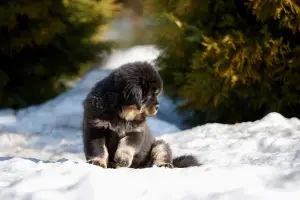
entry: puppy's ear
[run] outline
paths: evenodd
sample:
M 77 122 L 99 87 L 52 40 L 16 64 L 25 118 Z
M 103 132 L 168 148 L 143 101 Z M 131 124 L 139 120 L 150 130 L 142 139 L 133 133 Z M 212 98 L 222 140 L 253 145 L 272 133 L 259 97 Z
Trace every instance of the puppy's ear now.
M 124 98 L 126 100 L 127 104 L 132 105 L 136 105 L 139 111 L 140 110 L 142 106 L 142 91 L 141 87 L 135 84 L 127 84 L 123 92 Z

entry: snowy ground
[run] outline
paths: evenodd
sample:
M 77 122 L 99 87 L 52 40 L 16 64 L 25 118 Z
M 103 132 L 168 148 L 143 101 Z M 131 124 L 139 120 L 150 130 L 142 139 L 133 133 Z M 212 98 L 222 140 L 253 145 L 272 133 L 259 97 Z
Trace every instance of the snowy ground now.
M 168 113 L 158 118 L 150 118 L 151 129 L 156 136 L 164 139 L 170 143 L 175 156 L 187 153 L 193 153 L 204 165 L 200 167 L 181 169 L 175 169 L 155 168 L 138 170 L 132 169 L 120 169 L 116 170 L 99 168 L 85 163 L 83 159 L 80 129 L 81 112 L 82 112 L 81 102 L 91 86 L 98 80 L 105 76 L 112 69 L 125 62 L 136 60 L 153 60 L 159 52 L 150 46 L 134 48 L 123 52 L 118 50 L 107 62 L 104 69 L 95 69 L 78 82 L 75 88 L 40 106 L 34 106 L 16 113 L 9 110 L 0 110 L 0 200 L 53 200 L 72 199 L 81 200 L 107 199 L 140 200 L 235 200 L 298 200 L 300 196 L 300 120 L 295 118 L 287 119 L 277 113 L 271 113 L 261 120 L 233 125 L 209 124 L 182 131 L 180 129 L 181 118 L 174 112 L 174 108 L 166 97 L 161 96 L 162 108 L 160 112 Z M 168 122 L 162 120 L 165 116 L 169 116 Z

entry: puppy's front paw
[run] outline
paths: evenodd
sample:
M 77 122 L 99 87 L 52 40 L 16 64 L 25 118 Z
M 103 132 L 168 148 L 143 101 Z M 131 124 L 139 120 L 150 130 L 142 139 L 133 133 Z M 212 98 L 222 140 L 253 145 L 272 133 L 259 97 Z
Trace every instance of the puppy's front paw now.
M 123 150 L 117 150 L 116 154 L 115 155 L 114 159 L 116 163 L 116 168 L 123 167 L 130 167 L 131 163 L 132 165 L 133 156 L 131 152 L 125 149 L 121 149 Z
M 87 161 L 89 162 L 87 163 L 102 167 L 103 168 L 107 168 L 107 163 L 105 159 L 100 158 L 96 157 L 97 158 L 93 158 Z

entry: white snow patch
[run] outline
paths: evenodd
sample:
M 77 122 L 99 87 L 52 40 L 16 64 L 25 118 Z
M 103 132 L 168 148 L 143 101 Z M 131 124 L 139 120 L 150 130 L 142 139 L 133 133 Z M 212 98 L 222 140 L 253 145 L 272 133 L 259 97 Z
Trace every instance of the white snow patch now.
M 2 109 L 4 110 L 0 110 L 0 131 L 2 127 L 8 127 L 12 125 L 15 125 L 16 121 L 16 119 L 15 112 L 11 109 Z
M 104 67 L 104 69 L 114 69 L 119 67 L 119 66 L 128 62 L 131 62 L 139 60 L 140 61 L 146 61 L 152 63 L 153 63 L 154 59 L 156 59 L 160 53 L 158 49 L 151 45 L 146 45 L 148 46 L 136 46 L 136 47 L 125 50 L 114 50 L 113 52 L 113 56 L 109 58 L 108 58 L 107 62 Z
M 296 200 L 299 196 L 300 192 L 297 188 L 297 183 L 291 184 L 290 171 L 281 171 L 268 167 L 250 167 L 250 166 L 226 168 L 212 168 L 204 167 L 200 169 L 196 168 L 184 169 L 161 169 L 157 168 L 138 170 L 118 169 L 120 170 L 101 169 L 96 167 L 81 163 L 76 164 L 68 161 L 63 163 L 39 163 L 32 166 L 32 162 L 16 158 L 5 162 L 8 169 L 13 165 L 23 164 L 23 166 L 30 167 L 30 174 L 22 172 L 22 168 L 13 167 L 12 171 L 22 173 L 21 179 L 9 185 L 9 189 L 3 191 L 0 195 L 0 199 L 38 199 L 49 200 L 54 198 L 58 200 L 63 199 L 87 199 L 91 200 L 102 199 L 142 199 L 149 200 L 155 199 L 160 200 L 170 199 L 174 200 L 199 199 L 237 200 L 244 199 L 267 199 L 278 200 L 287 199 Z M 287 185 L 275 184 L 283 180 Z
M 23 135 L 3 133 L 1 139 L 1 153 L 6 152 L 8 157 L 0 157 L 0 199 L 30 199 L 34 200 L 41 199 L 101 199 L 135 199 L 148 200 L 153 199 L 192 200 L 234 200 L 247 199 L 280 200 L 284 199 L 297 200 L 300 194 L 300 122 L 294 118 L 287 119 L 277 113 L 271 113 L 261 120 L 234 125 L 216 124 L 208 124 L 180 132 L 158 136 L 164 139 L 170 143 L 175 157 L 187 153 L 194 154 L 205 165 L 201 166 L 183 169 L 171 169 L 154 167 L 149 169 L 104 169 L 94 166 L 85 163 L 79 152 L 75 153 L 80 158 L 65 160 L 66 152 L 71 150 L 66 146 L 66 151 L 56 155 L 57 162 L 45 162 L 37 159 L 38 153 L 44 154 L 43 146 L 28 148 L 37 138 L 27 138 Z M 16 147 L 24 145 L 27 152 L 20 157 L 15 157 L 13 152 Z M 59 145 L 66 145 L 73 140 L 63 141 L 52 147 L 59 149 Z M 6 145 L 10 140 L 16 144 Z M 12 149 L 11 154 L 8 149 Z

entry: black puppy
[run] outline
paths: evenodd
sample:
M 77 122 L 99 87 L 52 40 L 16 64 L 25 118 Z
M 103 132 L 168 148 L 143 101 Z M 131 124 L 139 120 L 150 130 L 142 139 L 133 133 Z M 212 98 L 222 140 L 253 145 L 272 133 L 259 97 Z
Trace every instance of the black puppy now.
M 138 168 L 149 167 L 153 166 L 180 167 L 199 166 L 200 165 L 194 156 L 189 155 L 183 156 L 173 159 L 171 150 L 168 144 L 161 140 L 156 140 L 150 133 L 148 127 L 146 118 L 156 114 L 159 104 L 157 97 L 161 92 L 163 87 L 163 83 L 159 74 L 152 65 L 146 62 L 133 62 L 121 66 L 94 86 L 84 101 L 83 138 L 85 156 L 88 162 L 106 168 L 125 167 Z

